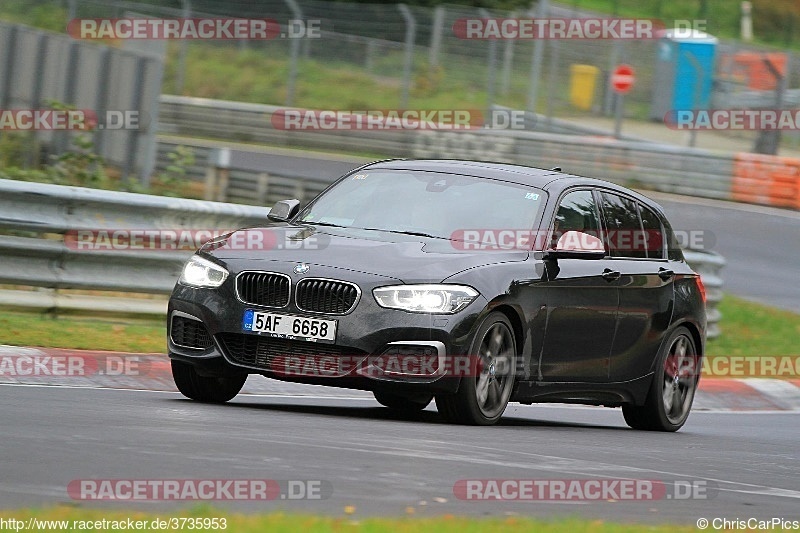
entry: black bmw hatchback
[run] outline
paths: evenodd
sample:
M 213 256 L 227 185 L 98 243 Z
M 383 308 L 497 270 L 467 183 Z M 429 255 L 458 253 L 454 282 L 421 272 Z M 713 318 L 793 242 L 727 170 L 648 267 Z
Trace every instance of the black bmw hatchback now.
M 513 165 L 449 160 L 392 160 L 365 165 L 344 176 L 301 209 L 297 200 L 279 201 L 270 212 L 271 225 L 239 230 L 206 243 L 186 264 L 170 298 L 168 313 L 168 349 L 176 386 L 189 399 L 224 403 L 239 393 L 249 373 L 290 381 L 369 390 L 386 407 L 402 410 L 422 410 L 433 400 L 445 421 L 488 425 L 499 421 L 508 403 L 559 402 L 621 407 L 627 424 L 636 429 L 675 431 L 686 422 L 694 398 L 705 341 L 705 292 L 699 276 L 687 265 L 662 209 L 643 195 L 611 183 L 547 170 Z

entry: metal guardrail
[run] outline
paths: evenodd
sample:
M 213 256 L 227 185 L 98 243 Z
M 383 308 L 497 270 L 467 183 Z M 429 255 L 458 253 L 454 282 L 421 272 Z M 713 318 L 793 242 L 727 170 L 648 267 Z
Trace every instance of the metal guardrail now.
M 81 250 L 64 242 L 64 234 L 78 230 L 230 229 L 267 222 L 268 208 L 213 202 L 181 199 L 35 183 L 0 180 L 0 229 L 37 236 L 0 235 L 0 284 L 42 288 L 46 291 L 0 290 L 0 304 L 43 308 L 161 314 L 166 311 L 163 300 L 60 294 L 59 289 L 76 289 L 165 295 L 171 291 L 180 273 L 181 266 L 192 251 Z M 720 270 L 724 264 L 722 256 L 706 252 L 685 251 L 686 259 L 701 275 L 708 290 L 708 306 L 709 338 L 718 335 L 719 312 L 715 308 L 722 296 Z
M 706 290 L 707 318 L 707 338 L 715 338 L 721 334 L 720 325 L 721 315 L 718 306 L 723 296 L 721 271 L 726 263 L 724 257 L 717 253 L 713 252 L 693 250 L 684 250 L 684 256 L 688 264 L 700 275 Z
M 193 252 L 184 250 L 168 251 L 83 250 L 65 243 L 64 234 L 78 230 L 131 230 L 230 229 L 265 223 L 267 219 L 268 208 L 233 204 L 173 198 L 36 183 L 0 180 L 0 229 L 17 235 L 0 235 L 0 284 L 33 287 L 52 290 L 75 289 L 166 295 L 172 290 L 183 263 Z M 13 290 L 1 292 L 0 299 L 1 304 L 46 308 L 91 309 L 149 313 L 165 307 L 155 305 L 152 300 L 131 298 L 123 299 L 57 294 L 46 290 L 39 292 Z
M 160 102 L 160 133 L 205 137 L 228 141 L 245 141 L 273 145 L 360 153 L 367 152 L 389 156 L 429 158 L 463 158 L 515 163 L 539 167 L 558 166 L 571 173 L 589 175 L 632 186 L 643 186 L 660 191 L 721 199 L 731 199 L 731 185 L 734 161 L 733 156 L 700 149 L 629 140 L 561 134 L 544 131 L 481 129 L 462 131 L 403 130 L 395 131 L 336 130 L 332 131 L 288 131 L 274 128 L 270 118 L 283 107 L 167 95 L 162 95 Z M 547 128 L 547 120 L 536 120 L 534 127 Z

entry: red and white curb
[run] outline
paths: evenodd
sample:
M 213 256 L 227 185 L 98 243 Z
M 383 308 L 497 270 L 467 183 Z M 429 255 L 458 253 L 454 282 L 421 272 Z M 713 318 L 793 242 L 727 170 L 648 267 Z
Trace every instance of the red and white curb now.
M 43 385 L 165 391 L 176 391 L 171 374 L 169 359 L 164 354 L 128 353 L 106 351 L 19 347 L 0 345 L 0 384 Z M 694 403 L 694 410 L 733 411 L 800 411 L 800 379 L 740 378 L 714 378 L 702 377 Z M 280 382 L 251 376 L 243 390 L 244 394 L 278 394 L 314 396 L 323 389 L 326 396 L 373 397 L 367 392 Z

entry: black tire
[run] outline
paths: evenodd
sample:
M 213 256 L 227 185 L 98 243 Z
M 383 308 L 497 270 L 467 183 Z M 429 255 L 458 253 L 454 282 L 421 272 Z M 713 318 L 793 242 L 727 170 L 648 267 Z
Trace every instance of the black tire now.
M 382 405 L 391 409 L 408 412 L 420 411 L 426 408 L 430 403 L 434 395 L 422 395 L 410 397 L 390 393 L 374 391 L 375 399 Z
M 476 333 L 470 352 L 472 358 L 469 375 L 462 377 L 456 394 L 442 394 L 435 397 L 437 409 L 446 422 L 475 425 L 493 425 L 502 417 L 512 392 L 516 370 L 516 343 L 511 322 L 502 312 L 491 312 L 482 322 Z
M 654 375 L 645 403 L 641 406 L 627 404 L 622 407 L 624 419 L 631 428 L 641 430 L 675 432 L 684 425 L 690 413 L 700 374 L 700 360 L 693 337 L 688 329 L 682 326 L 675 329 L 664 344 L 658 357 Z
M 247 373 L 230 377 L 207 377 L 199 375 L 192 365 L 172 359 L 171 364 L 173 379 L 179 391 L 186 397 L 203 403 L 224 403 L 234 398 L 241 390 L 247 378 Z

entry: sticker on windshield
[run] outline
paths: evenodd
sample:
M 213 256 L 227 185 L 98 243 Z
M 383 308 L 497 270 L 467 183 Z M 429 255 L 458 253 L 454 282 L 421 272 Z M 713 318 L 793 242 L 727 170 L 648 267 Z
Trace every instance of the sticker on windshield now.
M 535 193 L 526 193 L 525 198 L 525 199 L 532 200 L 538 200 L 539 198 L 539 194 Z
M 352 177 L 353 180 L 365 180 L 368 176 L 368 174 L 357 174 Z

